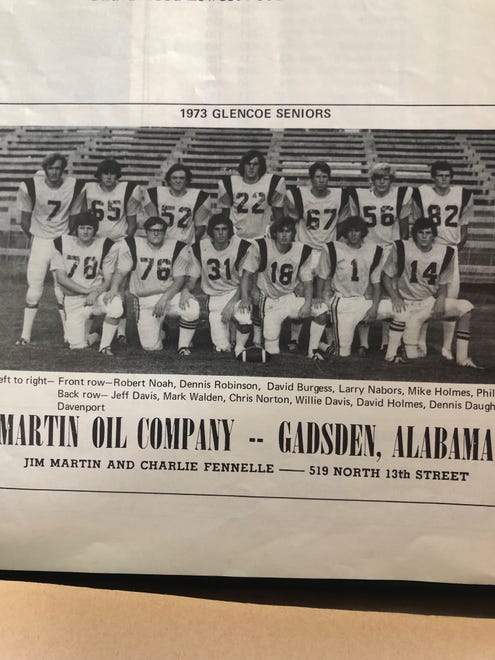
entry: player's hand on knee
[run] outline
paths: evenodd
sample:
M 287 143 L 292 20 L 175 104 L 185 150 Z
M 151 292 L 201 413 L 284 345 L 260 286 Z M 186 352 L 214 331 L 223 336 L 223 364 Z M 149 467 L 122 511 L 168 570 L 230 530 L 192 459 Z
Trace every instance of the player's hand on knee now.
M 371 305 L 371 306 L 367 311 L 362 320 L 362 322 L 366 323 L 370 323 L 376 320 L 378 310 L 377 305 Z
M 298 318 L 301 319 L 309 318 L 311 314 L 311 302 L 309 301 L 305 301 L 301 307 L 298 313 Z
M 239 311 L 242 313 L 251 312 L 251 305 L 249 301 L 241 299 L 239 302 Z
M 112 302 L 112 300 L 116 297 L 117 293 L 115 291 L 109 290 L 103 294 L 102 300 L 105 305 L 106 305 Z
M 180 294 L 179 307 L 182 310 L 186 310 L 189 306 L 189 302 L 193 297 L 190 291 L 186 289 L 183 289 Z
M 96 302 L 97 299 L 99 295 L 99 292 L 95 290 L 87 294 L 84 304 L 86 306 L 93 306 Z
M 153 310 L 153 316 L 156 317 L 160 317 L 164 315 L 168 304 L 168 299 L 166 296 L 162 296 L 157 302 L 154 307 Z
M 234 310 L 234 303 L 230 300 L 225 306 L 221 313 L 221 321 L 224 323 L 229 323 L 232 318 Z
M 392 308 L 395 313 L 400 313 L 406 311 L 406 306 L 404 300 L 399 296 L 394 297 L 396 298 L 391 299 L 392 303 Z
M 433 307 L 432 314 L 432 318 L 434 318 L 438 319 L 443 317 L 445 313 L 445 299 L 443 298 L 438 298 L 435 303 Z

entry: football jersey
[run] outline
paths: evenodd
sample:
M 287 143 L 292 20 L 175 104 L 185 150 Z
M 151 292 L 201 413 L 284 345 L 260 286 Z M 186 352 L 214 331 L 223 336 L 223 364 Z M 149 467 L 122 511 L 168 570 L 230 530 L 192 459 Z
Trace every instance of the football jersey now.
M 423 185 L 413 190 L 413 218 L 425 217 L 433 221 L 436 226 L 438 234 L 436 240 L 437 242 L 449 245 L 457 245 L 461 239 L 461 226 L 469 224 L 473 210 L 473 196 L 471 192 L 460 186 L 451 186 L 446 195 L 439 195 L 430 185 Z
M 235 290 L 239 285 L 242 266 L 251 243 L 232 235 L 228 246 L 223 250 L 216 250 L 210 237 L 206 237 L 199 242 L 194 243 L 192 247 L 192 261 L 189 275 L 194 278 L 201 277 L 201 288 L 206 295 L 216 295 Z
M 167 238 L 172 238 L 190 244 L 195 241 L 195 227 L 205 225 L 211 211 L 211 201 L 209 195 L 202 190 L 192 189 L 186 189 L 185 194 L 181 196 L 174 196 L 167 186 L 160 186 L 147 189 L 145 196 L 145 205 L 151 202 L 155 207 L 159 216 L 167 222 Z
M 295 241 L 286 253 L 279 252 L 275 240 L 268 238 L 262 238 L 254 241 L 249 248 L 243 269 L 252 273 L 258 272 L 257 284 L 260 290 L 270 298 L 276 299 L 289 293 L 293 292 L 298 282 L 312 282 L 311 259 L 311 249 L 308 245 Z
M 346 204 L 346 190 L 338 188 L 329 188 L 327 196 L 321 197 L 314 195 L 310 187 L 287 186 L 287 197 L 289 205 L 289 215 L 298 219 L 297 226 L 297 240 L 307 244 L 316 249 L 321 250 L 326 243 L 335 240 L 337 223 Z
M 345 297 L 365 296 L 369 284 L 379 283 L 383 264 L 382 260 L 383 250 L 380 246 L 370 243 L 364 243 L 358 248 L 351 247 L 342 241 L 329 242 L 321 252 L 320 259 L 317 270 L 317 275 L 322 279 L 330 278 L 333 291 Z
M 368 234 L 365 241 L 381 245 L 390 245 L 396 240 L 400 238 L 399 220 L 410 216 L 411 209 L 412 189 L 404 186 L 391 189 L 385 196 L 377 196 L 371 188 L 354 189 L 349 196 L 349 206 L 351 215 L 359 215 L 365 220 L 368 227 Z
M 127 236 L 127 216 L 137 215 L 140 205 L 140 187 L 133 182 L 118 181 L 113 191 L 105 191 L 98 182 L 89 182 L 85 184 L 83 192 L 85 196 L 87 208 L 99 219 L 98 236 L 103 237 L 108 237 L 115 241 Z
M 17 198 L 17 204 L 20 211 L 31 213 L 31 219 L 30 232 L 32 236 L 49 239 L 54 239 L 69 232 L 69 215 L 77 212 L 75 201 L 79 196 L 85 183 L 70 176 L 64 178 L 60 187 L 56 188 L 49 187 L 44 176 L 36 176 L 21 182 Z
M 436 295 L 440 286 L 448 283 L 452 280 L 453 274 L 454 256 L 455 252 L 453 248 L 440 243 L 434 243 L 429 251 L 421 251 L 412 239 L 406 241 L 398 240 L 389 254 L 383 270 L 388 276 L 398 278 L 398 291 L 405 300 L 422 300 L 428 297 Z
M 151 246 L 144 237 L 128 237 L 119 243 L 118 271 L 124 274 L 131 272 L 130 283 L 130 292 L 138 297 L 164 293 L 171 287 L 175 278 L 187 275 L 190 264 L 190 249 L 185 243 L 172 239 L 166 239 L 161 247 Z
M 256 183 L 248 183 L 239 175 L 228 175 L 221 178 L 218 185 L 218 207 L 223 208 L 230 208 L 230 217 L 234 225 L 235 232 L 240 238 L 249 239 L 262 237 L 271 221 L 271 207 L 282 208 L 286 191 L 284 178 L 278 175 L 265 173 Z
M 112 240 L 98 237 L 94 238 L 90 245 L 82 244 L 76 236 L 68 235 L 63 235 L 53 240 L 54 250 L 51 262 L 51 270 L 62 270 L 74 282 L 79 285 L 92 288 L 101 284 L 102 280 L 110 280 L 116 265 L 118 254 L 116 246 Z M 81 295 L 66 289 L 62 286 L 65 294 L 70 296 Z

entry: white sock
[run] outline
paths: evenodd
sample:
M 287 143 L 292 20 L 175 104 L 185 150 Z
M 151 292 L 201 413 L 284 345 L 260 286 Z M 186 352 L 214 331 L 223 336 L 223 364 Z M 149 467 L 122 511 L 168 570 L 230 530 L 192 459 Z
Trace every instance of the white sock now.
M 117 329 L 117 325 L 115 322 L 113 323 L 105 319 L 102 326 L 102 333 L 100 345 L 99 349 L 100 351 L 104 348 L 106 348 L 110 346 L 115 335 Z
M 24 312 L 23 327 L 21 337 L 27 342 L 31 342 L 31 337 L 33 324 L 39 307 L 25 307 Z

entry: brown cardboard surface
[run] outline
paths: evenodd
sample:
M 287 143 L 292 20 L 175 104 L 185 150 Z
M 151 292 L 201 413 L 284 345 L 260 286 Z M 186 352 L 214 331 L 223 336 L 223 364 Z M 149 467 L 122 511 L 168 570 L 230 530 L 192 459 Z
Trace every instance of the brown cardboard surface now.
M 377 612 L 351 611 L 290 606 L 279 606 L 217 601 L 176 596 L 16 582 L 0 582 L 0 645 L 2 658 L 253 658 L 412 658 L 493 658 L 495 654 L 495 620 Z

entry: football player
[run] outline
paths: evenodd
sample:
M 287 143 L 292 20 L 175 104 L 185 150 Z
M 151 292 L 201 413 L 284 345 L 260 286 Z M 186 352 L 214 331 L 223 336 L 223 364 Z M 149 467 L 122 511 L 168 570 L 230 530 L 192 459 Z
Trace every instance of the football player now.
M 192 180 L 192 173 L 189 167 L 180 163 L 176 163 L 169 168 L 165 175 L 164 185 L 147 189 L 145 193 L 144 208 L 147 215 L 153 217 L 161 217 L 167 223 L 167 239 L 175 239 L 187 244 L 191 244 L 196 240 L 200 240 L 204 232 L 205 226 L 211 213 L 211 199 L 208 194 L 201 190 L 195 189 L 190 187 Z
M 312 292 L 311 248 L 295 240 L 296 230 L 294 220 L 290 218 L 282 218 L 273 222 L 269 227 L 270 238 L 261 238 L 254 241 L 248 251 L 241 276 L 241 311 L 250 311 L 252 303 L 260 308 L 263 321 L 264 348 L 272 355 L 280 352 L 279 341 L 282 323 L 287 318 L 307 318 L 311 315 Z M 304 297 L 296 296 L 295 290 L 299 282 L 303 284 Z M 257 286 L 251 288 L 252 276 L 257 272 Z
M 114 159 L 108 158 L 100 162 L 95 173 L 95 181 L 86 183 L 83 190 L 82 197 L 83 208 L 91 211 L 99 221 L 98 236 L 116 241 L 128 236 L 133 236 L 137 226 L 137 214 L 140 208 L 141 196 L 140 186 L 134 182 L 120 181 L 122 173 L 120 164 Z
M 400 238 L 407 239 L 409 234 L 409 219 L 411 212 L 412 189 L 406 186 L 394 187 L 395 175 L 395 169 L 389 163 L 381 162 L 373 165 L 369 172 L 371 186 L 367 188 L 356 188 L 349 192 L 349 208 L 352 215 L 360 215 L 366 222 L 368 229 L 366 241 L 383 247 L 385 260 L 394 241 Z M 369 346 L 369 324 L 358 324 L 360 343 L 359 354 L 364 357 L 368 354 Z M 388 342 L 388 322 L 382 322 L 382 333 L 381 350 L 384 350 Z
M 371 322 L 377 319 L 389 318 L 393 313 L 390 301 L 380 301 L 380 282 L 383 263 L 383 249 L 379 246 L 364 241 L 369 229 L 365 221 L 361 216 L 350 216 L 340 225 L 339 232 L 343 240 L 328 243 L 321 252 L 317 273 L 317 292 L 314 304 L 314 318 L 311 324 L 308 357 L 316 359 L 324 359 L 318 350 L 320 339 L 329 311 L 333 322 L 336 345 L 336 354 L 340 357 L 350 357 L 353 338 L 357 324 L 362 321 Z M 367 299 L 365 295 L 370 285 L 372 292 L 372 299 Z M 330 300 L 326 300 L 329 288 Z
M 472 304 L 466 300 L 448 297 L 449 286 L 454 276 L 454 268 L 455 248 L 436 241 L 437 226 L 431 219 L 420 218 L 415 221 L 411 231 L 413 240 L 403 241 L 396 241 L 384 266 L 383 277 L 385 286 L 390 296 L 395 314 L 390 329 L 390 340 L 385 359 L 389 361 L 397 361 L 397 352 L 401 339 L 403 339 L 407 357 L 414 359 L 425 355 L 418 345 L 421 328 L 428 318 L 450 318 L 457 322 L 456 341 L 456 361 L 459 366 L 478 368 L 468 355 Z
M 245 257 L 251 243 L 234 235 L 232 221 L 221 215 L 214 215 L 209 219 L 206 237 L 192 246 L 192 262 L 186 289 L 191 292 L 199 278 L 201 278 L 201 288 L 208 297 L 208 307 L 210 330 L 213 344 L 217 352 L 227 352 L 231 350 L 230 337 L 230 324 L 233 319 L 237 324 L 235 355 L 238 356 L 244 349 L 252 328 L 249 310 L 239 311 L 240 289 L 240 275 Z
M 144 223 L 145 237 L 128 237 L 119 244 L 118 266 L 106 299 L 110 300 L 117 295 L 122 279 L 130 273 L 130 291 L 135 297 L 137 328 L 142 348 L 147 351 L 161 350 L 164 336 L 162 325 L 165 316 L 180 317 L 178 353 L 182 356 L 190 355 L 190 345 L 196 329 L 200 311 L 198 302 L 187 290 L 183 290 L 191 260 L 190 247 L 180 241 L 166 237 L 167 223 L 162 217 L 150 217 Z
M 118 321 L 123 311 L 121 298 L 117 296 L 108 304 L 103 300 L 104 292 L 108 290 L 118 257 L 117 247 L 112 240 L 96 236 L 99 221 L 91 212 L 83 212 L 75 218 L 75 235 L 64 234 L 53 241 L 54 249 L 50 267 L 64 294 L 67 340 L 71 349 L 83 349 L 96 342 L 99 338 L 98 334 L 88 332 L 92 317 L 105 314 L 99 351 L 106 355 L 112 356 L 110 346 L 117 328 Z
M 474 205 L 472 192 L 460 186 L 452 185 L 453 171 L 451 164 L 445 161 L 435 161 L 430 168 L 433 185 L 422 185 L 413 190 L 413 220 L 424 216 L 435 224 L 437 231 L 435 242 L 454 247 L 454 265 L 453 277 L 448 288 L 448 298 L 456 298 L 459 294 L 460 282 L 458 253 L 464 246 L 467 240 L 469 223 L 472 222 Z M 451 321 L 443 321 L 443 337 L 442 356 L 448 360 L 453 360 L 452 347 L 456 324 Z M 426 354 L 426 324 L 420 335 L 420 350 Z
M 80 207 L 79 197 L 84 183 L 70 176 L 63 175 L 68 165 L 66 157 L 58 153 L 53 153 L 42 161 L 43 175 L 37 175 L 22 182 L 17 195 L 17 205 L 19 209 L 21 227 L 26 236 L 32 237 L 31 247 L 27 267 L 27 279 L 28 287 L 26 297 L 21 337 L 16 341 L 16 345 L 24 346 L 31 342 L 32 329 L 38 309 L 38 304 L 43 292 L 45 277 L 50 265 L 54 239 L 69 232 L 71 218 L 77 213 Z M 64 342 L 65 340 L 65 315 L 63 305 L 63 295 L 59 287 L 55 282 L 55 293 L 64 330 Z
M 120 181 L 122 173 L 121 166 L 115 159 L 108 158 L 100 162 L 95 173 L 96 181 L 85 183 L 82 195 L 82 205 L 84 209 L 90 210 L 99 221 L 98 236 L 116 241 L 120 240 L 127 236 L 134 236 L 137 226 L 137 216 L 141 203 L 141 187 L 134 182 Z M 125 315 L 120 319 L 117 334 L 117 342 L 126 343 L 126 319 Z
M 329 242 L 336 240 L 336 229 L 348 204 L 348 194 L 346 189 L 330 187 L 331 169 L 327 162 L 318 161 L 310 165 L 309 170 L 310 185 L 301 187 L 297 186 L 287 186 L 287 203 L 289 215 L 297 220 L 297 240 L 307 244 L 313 249 L 312 258 L 312 268 L 315 275 L 321 249 Z M 291 321 L 291 339 L 288 347 L 291 352 L 297 350 L 302 324 L 301 322 Z
M 285 181 L 280 175 L 267 173 L 265 157 L 258 150 L 250 150 L 241 157 L 237 175 L 227 175 L 222 177 L 218 184 L 218 206 L 226 217 L 230 217 L 233 222 L 235 234 L 241 238 L 250 240 L 264 236 L 273 218 L 280 219 L 283 215 L 283 207 L 286 190 Z

